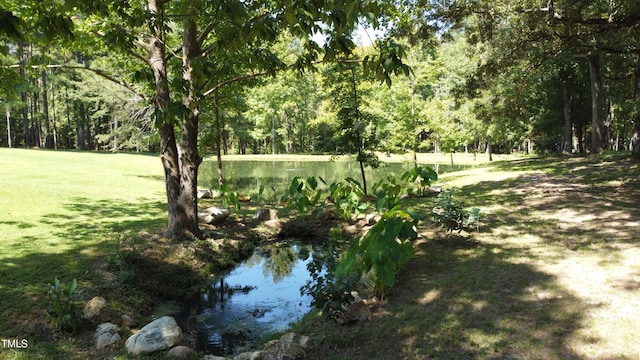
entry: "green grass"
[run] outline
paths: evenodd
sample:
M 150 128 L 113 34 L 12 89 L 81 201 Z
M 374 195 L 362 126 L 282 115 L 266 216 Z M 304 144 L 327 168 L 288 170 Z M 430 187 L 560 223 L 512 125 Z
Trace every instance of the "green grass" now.
M 312 336 L 310 359 L 640 359 L 640 345 L 634 336 L 640 332 L 640 234 L 640 165 L 629 162 L 623 154 L 586 157 L 538 158 L 499 157 L 492 164 L 482 160 L 472 169 L 442 175 L 437 185 L 460 188 L 471 206 L 481 207 L 480 232 L 451 237 L 423 223 L 418 230 L 424 236 L 416 242 L 416 256 L 398 276 L 397 283 L 384 301 L 376 303 L 371 321 L 350 326 L 328 325 L 312 313 L 295 330 Z M 64 359 L 103 358 L 116 354 L 97 353 L 88 337 L 51 336 L 45 316 L 47 284 L 57 275 L 64 284 L 77 277 L 84 301 L 94 295 L 111 296 L 98 274 L 107 254 L 117 245 L 118 239 L 144 230 L 157 233 L 166 223 L 166 208 L 161 166 L 157 155 L 114 154 L 0 149 L 0 294 L 0 339 L 29 339 L 28 350 L 10 350 L 0 347 L 0 359 Z M 413 198 L 406 204 L 429 214 L 430 201 Z M 419 159 L 423 163 L 447 163 L 448 153 L 436 158 Z M 471 155 L 455 154 L 453 159 L 474 163 Z
M 95 285 L 95 265 L 104 261 L 105 254 L 117 244 L 119 234 L 135 233 L 142 230 L 161 229 L 166 220 L 166 207 L 162 177 L 162 167 L 157 156 L 11 149 L 0 149 L 0 232 L 1 236 L 0 249 L 0 339 L 25 338 L 31 341 L 28 351 L 49 346 L 41 342 L 45 316 L 48 284 L 57 275 L 64 284 L 76 278 L 87 297 L 93 290 L 85 287 Z M 9 353 L 0 347 L 0 358 Z

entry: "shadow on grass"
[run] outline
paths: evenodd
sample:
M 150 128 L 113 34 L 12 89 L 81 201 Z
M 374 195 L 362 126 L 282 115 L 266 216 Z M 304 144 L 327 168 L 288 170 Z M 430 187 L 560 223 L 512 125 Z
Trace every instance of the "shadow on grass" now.
M 369 321 L 350 326 L 323 325 L 321 329 L 309 329 L 318 345 L 311 349 L 310 358 L 342 359 L 581 359 L 570 348 L 569 343 L 584 319 L 582 315 L 585 305 L 566 292 L 558 291 L 554 284 L 555 278 L 528 265 L 515 263 L 509 259 L 517 255 L 517 251 L 480 243 L 460 237 L 451 237 L 446 239 L 423 241 L 417 245 L 417 255 L 399 275 L 397 284 L 390 291 L 388 305 L 378 309 Z
M 404 337 L 404 355 L 415 358 L 445 358 L 460 359 L 464 358 L 509 359 L 535 358 L 554 359 L 579 359 L 564 343 L 580 326 L 583 305 L 568 293 L 559 292 L 553 288 L 554 278 L 527 265 L 514 263 L 510 259 L 517 255 L 515 251 L 493 246 L 444 240 L 440 241 L 428 241 L 420 245 L 418 250 L 421 254 L 411 266 L 423 268 L 421 272 L 407 271 L 421 275 L 407 277 L 396 287 L 408 293 L 402 295 L 410 297 L 408 308 L 389 309 L 417 327 L 401 327 L 396 331 Z M 422 323 L 411 322 L 411 317 L 423 317 Z
M 513 233 L 530 234 L 545 242 L 553 242 L 573 250 L 581 250 L 597 244 L 599 252 L 603 246 L 612 249 L 621 244 L 637 244 L 640 240 L 636 233 L 640 223 L 640 169 L 638 165 L 616 157 L 583 157 L 579 158 L 552 158 L 541 161 L 529 160 L 516 161 L 499 165 L 498 169 L 531 172 L 509 179 L 498 181 L 483 181 L 461 188 L 464 193 L 472 196 L 475 206 L 490 209 L 483 212 L 484 227 L 488 229 L 502 229 L 495 237 L 508 236 Z

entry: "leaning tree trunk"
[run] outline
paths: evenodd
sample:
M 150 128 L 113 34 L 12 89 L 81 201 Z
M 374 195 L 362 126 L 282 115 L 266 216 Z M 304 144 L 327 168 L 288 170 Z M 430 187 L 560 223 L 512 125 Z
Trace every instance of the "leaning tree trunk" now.
M 592 140 L 591 153 L 599 153 L 603 152 L 605 143 L 604 134 L 603 95 L 601 68 L 599 56 L 596 52 L 588 55 L 591 85 L 592 109 Z

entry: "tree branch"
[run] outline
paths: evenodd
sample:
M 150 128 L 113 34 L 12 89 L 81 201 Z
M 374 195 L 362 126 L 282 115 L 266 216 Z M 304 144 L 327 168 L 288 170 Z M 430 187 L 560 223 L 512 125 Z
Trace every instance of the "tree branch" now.
M 99 69 L 95 69 L 83 66 L 67 65 L 44 65 L 44 67 L 53 69 L 54 68 L 70 69 L 85 70 L 92 72 L 110 81 L 127 89 L 137 96 L 146 101 L 147 99 L 144 95 L 140 93 L 132 86 L 110 75 L 106 72 Z M 17 65 L 0 66 L 0 68 L 10 69 L 13 68 L 20 68 L 22 65 L 16 64 Z M 43 66 L 37 65 L 31 65 L 30 68 L 37 69 Z

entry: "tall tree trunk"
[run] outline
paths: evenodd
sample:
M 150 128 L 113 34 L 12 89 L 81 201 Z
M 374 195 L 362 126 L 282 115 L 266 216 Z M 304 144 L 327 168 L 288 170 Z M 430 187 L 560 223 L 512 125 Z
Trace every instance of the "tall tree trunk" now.
M 70 149 L 73 147 L 72 132 L 71 120 L 69 103 L 68 88 L 69 87 L 65 86 L 65 102 L 66 106 L 67 126 L 67 148 Z
M 7 133 L 8 147 L 11 148 L 12 148 L 12 144 L 11 125 L 11 117 L 9 108 L 7 105 L 6 109 L 6 113 L 7 129 Z
M 634 126 L 632 138 L 631 143 L 632 153 L 632 157 L 636 160 L 640 160 L 640 51 L 637 55 L 635 73 L 635 89 L 634 87 L 636 113 L 634 117 Z
M 571 96 L 569 88 L 566 82 L 563 86 L 564 119 L 565 123 L 564 140 L 563 152 L 570 155 L 573 151 L 573 137 L 571 111 Z
M 368 194 L 366 177 L 364 163 L 364 147 L 362 138 L 360 132 L 360 127 L 359 120 L 360 122 L 359 105 L 357 87 L 357 83 L 355 75 L 355 71 L 353 67 L 351 67 L 352 82 L 354 102 L 354 118 L 355 116 L 354 124 L 358 150 L 358 159 L 361 172 L 362 182 L 364 194 L 366 195 Z
M 47 77 L 46 70 L 42 70 L 41 72 L 42 86 L 42 90 L 43 110 L 45 131 L 44 136 L 44 146 L 47 148 L 52 148 L 53 146 L 51 137 L 50 132 L 50 125 L 48 100 Z
M 218 183 L 221 187 L 224 183 L 223 168 L 222 159 L 221 142 L 222 140 L 221 127 L 220 104 L 219 93 L 215 90 L 214 97 L 215 122 L 216 128 L 215 138 L 216 146 L 217 168 L 218 176 Z
M 22 109 L 23 122 L 24 132 L 24 147 L 27 148 L 31 147 L 32 143 L 31 142 L 29 122 L 28 109 L 28 100 L 26 91 L 22 89 L 21 94 L 21 98 L 23 106 Z M 20 75 L 23 82 L 27 82 L 25 67 L 25 63 L 24 44 L 20 41 L 19 46 Z
M 58 142 L 57 125 L 56 121 L 55 100 L 55 94 L 53 82 L 50 82 L 51 102 L 51 114 L 53 133 L 53 143 L 54 149 L 58 149 Z
M 603 152 L 605 143 L 604 132 L 603 96 L 601 68 L 599 54 L 595 53 L 588 54 L 590 72 L 592 107 L 592 140 L 591 153 L 599 153 Z
M 182 96 L 183 105 L 190 110 L 187 119 L 183 120 L 181 128 L 182 138 L 180 149 L 181 192 L 178 200 L 184 211 L 181 227 L 196 236 L 201 238 L 201 233 L 198 226 L 197 207 L 197 187 L 198 169 L 203 159 L 198 154 L 198 129 L 200 109 L 195 86 L 196 80 L 192 62 L 201 55 L 200 45 L 197 39 L 197 27 L 193 18 L 187 18 L 185 22 L 183 44 L 183 78 L 189 85 L 189 91 Z

